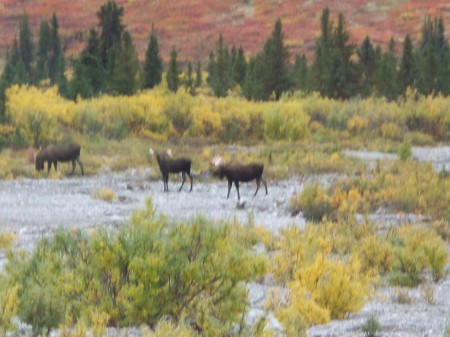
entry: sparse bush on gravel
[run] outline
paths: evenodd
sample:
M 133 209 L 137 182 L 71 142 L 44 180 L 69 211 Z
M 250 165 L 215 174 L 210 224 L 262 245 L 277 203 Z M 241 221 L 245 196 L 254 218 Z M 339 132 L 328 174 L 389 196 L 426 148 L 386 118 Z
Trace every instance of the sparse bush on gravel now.
M 186 223 L 170 224 L 165 217 L 156 217 L 149 202 L 144 210 L 135 212 L 128 226 L 123 227 L 116 233 L 108 233 L 103 229 L 88 235 L 79 231 L 73 233 L 60 230 L 55 236 L 41 240 L 35 250 L 29 255 L 14 254 L 10 257 L 2 283 L 16 286 L 18 290 L 17 312 L 21 320 L 33 325 L 34 334 L 48 333 L 50 329 L 57 327 L 66 322 L 85 322 L 87 326 L 92 326 L 95 317 L 108 317 L 107 326 L 155 325 L 165 316 L 177 323 L 184 321 L 204 335 L 224 335 L 239 326 L 244 329 L 243 315 L 247 305 L 245 282 L 261 277 L 265 272 L 265 258 L 256 254 L 252 249 L 253 235 L 245 234 L 246 229 L 235 223 L 215 223 L 202 218 L 194 218 Z

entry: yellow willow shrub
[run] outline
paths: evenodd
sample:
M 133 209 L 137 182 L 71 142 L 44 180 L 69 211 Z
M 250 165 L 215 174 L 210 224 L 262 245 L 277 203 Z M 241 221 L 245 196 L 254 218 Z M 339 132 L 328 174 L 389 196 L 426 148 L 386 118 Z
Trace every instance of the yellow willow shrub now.
M 325 97 L 321 97 L 319 93 L 313 93 L 303 98 L 304 100 L 303 110 L 310 116 L 311 121 L 316 121 L 324 126 L 328 126 L 328 119 L 335 111 L 339 109 L 340 102 Z
M 221 117 L 222 131 L 219 137 L 221 141 L 228 142 L 245 141 L 255 139 L 262 139 L 262 128 L 261 117 L 263 109 L 263 104 L 255 102 L 250 102 L 242 98 L 234 97 L 228 97 L 212 100 L 210 103 L 212 107 Z
M 308 264 L 313 263 L 318 253 L 327 254 L 332 253 L 333 247 L 332 238 L 327 230 L 331 227 L 318 225 L 308 224 L 303 231 L 299 227 L 292 225 L 281 231 L 280 236 L 275 242 L 276 253 L 272 261 L 272 272 L 275 279 L 280 283 L 284 285 L 293 280 L 296 273 L 304 264 Z
M 374 198 L 378 199 L 378 203 L 384 202 L 385 204 L 394 209 L 406 212 L 416 212 L 431 216 L 438 219 L 444 217 L 448 209 L 448 205 L 450 201 L 450 196 L 446 187 L 446 179 L 439 176 L 430 163 L 424 164 L 411 160 L 407 160 L 406 165 L 400 162 L 394 162 L 386 173 L 380 173 L 381 179 L 376 180 L 382 185 L 376 186 L 379 190 L 374 194 Z
M 211 107 L 204 105 L 195 105 L 192 110 L 193 116 L 192 127 L 189 131 L 189 135 L 196 137 L 201 137 L 217 139 L 217 138 L 221 133 L 223 128 L 222 127 L 221 118 L 220 114 L 215 111 L 211 110 Z
M 444 276 L 444 269 L 448 261 L 448 252 L 442 239 L 432 230 L 426 226 L 404 226 L 390 233 L 390 239 L 393 246 L 393 267 L 390 273 L 390 282 L 395 285 L 414 287 L 423 282 L 423 274 L 424 270 L 428 269 L 434 281 L 439 281 Z
M 450 108 L 450 102 L 447 98 L 440 96 L 423 96 L 412 90 L 408 90 L 405 96 L 406 98 L 400 103 L 403 113 L 403 118 L 405 126 L 411 131 L 419 131 L 431 135 L 436 140 L 448 140 L 450 136 L 450 133 L 445 122 L 448 121 L 448 112 Z
M 57 120 L 68 125 L 71 121 L 71 111 L 73 106 L 72 102 L 65 100 L 58 95 L 57 88 L 53 87 L 46 89 L 39 89 L 35 87 L 31 87 L 12 85 L 6 92 L 6 97 L 7 101 L 6 108 L 6 114 L 10 119 L 14 125 L 22 129 L 27 143 L 37 147 L 44 143 L 57 141 L 58 136 L 56 132 L 57 124 Z
M 12 319 L 17 316 L 17 313 L 19 301 L 18 297 L 19 285 L 8 285 L 4 279 L 0 279 L 0 335 L 5 336 L 7 331 L 11 331 L 15 329 L 12 323 Z
M 355 135 L 363 133 L 368 127 L 368 120 L 363 117 L 359 116 L 353 116 L 347 120 L 347 128 L 351 133 L 351 134 Z
M 266 138 L 276 140 L 300 140 L 305 138 L 310 118 L 303 110 L 303 105 L 302 101 L 294 100 L 282 100 L 276 104 L 272 104 L 263 116 L 264 124 L 264 134 Z
M 166 318 L 161 318 L 157 324 L 154 330 L 147 327 L 141 328 L 142 336 L 145 337 L 191 337 L 202 336 L 197 331 L 186 322 L 182 322 L 176 323 Z
M 171 127 L 176 134 L 182 137 L 186 131 L 191 127 L 192 123 L 192 107 L 194 102 L 194 98 L 189 94 L 183 90 L 178 90 L 177 93 L 173 93 L 167 94 L 166 102 L 163 108 L 163 114 L 171 125 Z
M 393 263 L 393 252 L 392 247 L 386 239 L 378 235 L 369 235 L 362 239 L 357 249 L 357 253 L 361 261 L 361 271 L 366 274 L 375 276 L 380 274 L 384 274 L 392 269 Z
M 338 319 L 343 318 L 346 314 L 360 310 L 367 300 L 370 291 L 369 284 L 369 280 L 361 271 L 359 259 L 353 255 L 346 261 L 340 259 L 327 257 L 322 254 L 318 254 L 315 260 L 312 264 L 304 265 L 297 271 L 293 280 L 289 285 L 291 292 L 291 301 L 285 310 L 294 310 L 301 313 L 308 325 L 327 322 L 331 319 Z

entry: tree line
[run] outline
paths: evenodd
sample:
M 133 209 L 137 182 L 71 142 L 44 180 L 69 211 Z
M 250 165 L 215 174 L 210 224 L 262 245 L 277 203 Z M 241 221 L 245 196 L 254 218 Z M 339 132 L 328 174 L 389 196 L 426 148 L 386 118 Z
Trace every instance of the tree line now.
M 337 99 L 347 99 L 353 97 L 382 96 L 394 101 L 410 87 L 425 95 L 448 95 L 450 91 L 450 50 L 442 18 L 425 18 L 419 42 L 415 48 L 409 34 L 400 47 L 393 38 L 386 49 L 373 45 L 368 35 L 359 47 L 352 40 L 342 13 L 340 13 L 336 25 L 331 18 L 329 9 L 325 8 L 322 12 L 320 23 L 321 31 L 315 45 L 314 58 L 309 66 L 305 55 L 291 55 L 289 48 L 285 45 L 281 19 L 277 19 L 273 30 L 259 53 L 247 59 L 242 46 L 229 48 L 219 34 L 216 50 L 210 52 L 206 66 L 207 74 L 206 82 L 215 96 L 223 97 L 239 85 L 242 94 L 249 100 L 279 99 L 283 93 L 295 90 L 306 92 L 319 92 L 322 96 Z M 176 91 L 182 86 L 193 95 L 202 84 L 202 65 L 199 59 L 194 65 L 190 60 L 183 65 L 179 63 L 177 49 L 173 46 L 168 63 L 164 65 L 160 54 L 158 37 L 153 26 L 149 39 L 144 61 L 141 65 L 131 36 L 123 23 L 124 8 L 117 5 L 115 1 L 109 0 L 97 11 L 98 26 L 89 29 L 85 46 L 77 56 L 66 61 L 60 41 L 58 20 L 55 12 L 49 21 L 43 20 L 40 25 L 37 49 L 33 44 L 33 39 L 27 15 L 23 15 L 19 29 L 19 37 L 15 38 L 7 53 L 5 65 L 0 81 L 0 117 L 4 118 L 6 89 L 12 84 L 57 85 L 61 95 L 70 99 L 95 97 L 101 94 L 120 95 L 132 95 L 142 89 L 152 88 L 161 82 L 164 72 L 169 90 Z M 73 70 L 70 80 L 66 76 L 66 70 L 69 66 Z

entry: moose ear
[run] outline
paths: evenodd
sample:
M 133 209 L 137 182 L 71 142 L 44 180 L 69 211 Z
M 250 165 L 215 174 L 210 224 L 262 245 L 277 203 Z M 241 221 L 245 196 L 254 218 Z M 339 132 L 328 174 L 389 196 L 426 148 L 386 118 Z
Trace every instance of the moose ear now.
M 170 157 L 172 157 L 172 151 L 169 147 L 168 151 L 167 149 L 166 152 L 169 156 Z
M 223 158 L 221 156 L 217 156 L 213 158 L 212 163 L 214 166 L 218 166 L 222 161 Z
M 151 147 L 149 150 L 149 155 L 152 156 L 154 155 L 154 151 Z

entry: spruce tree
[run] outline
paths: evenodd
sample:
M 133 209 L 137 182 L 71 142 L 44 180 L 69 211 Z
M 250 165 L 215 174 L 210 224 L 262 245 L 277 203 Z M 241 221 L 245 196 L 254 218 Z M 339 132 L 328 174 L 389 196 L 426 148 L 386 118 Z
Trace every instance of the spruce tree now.
M 42 20 L 39 31 L 39 36 L 37 52 L 36 57 L 36 70 L 35 79 L 37 83 L 44 79 L 48 78 L 49 72 L 49 64 L 48 59 L 51 52 L 52 46 L 52 42 L 51 31 L 50 26 L 46 20 Z
M 158 40 L 154 29 L 152 29 L 147 49 L 144 63 L 143 74 L 143 88 L 152 88 L 160 83 L 162 79 L 163 67 L 162 60 L 160 56 L 159 51 Z
M 100 93 L 106 89 L 106 71 L 101 62 L 101 53 L 99 45 L 100 41 L 96 29 L 90 29 L 86 46 L 80 54 L 73 67 L 74 69 L 74 75 L 69 87 L 69 97 L 74 99 L 79 95 L 84 98 L 98 95 Z
M 321 17 L 321 35 L 316 41 L 314 61 L 312 67 L 312 77 L 311 75 L 313 89 L 318 91 L 321 95 L 330 97 L 332 96 L 331 79 L 331 56 L 330 56 L 332 45 L 331 37 L 333 25 L 329 18 L 329 9 L 324 7 Z
M 32 34 L 31 29 L 29 23 L 28 15 L 23 13 L 22 19 L 20 24 L 19 41 L 19 45 L 20 59 L 22 63 L 28 78 L 26 82 L 31 83 L 33 79 L 33 60 L 34 46 L 32 40 Z
M 417 76 L 417 87 L 419 91 L 425 94 L 436 94 L 441 93 L 446 95 L 450 93 L 450 49 L 448 41 L 445 38 L 445 30 L 442 18 L 432 20 L 427 17 L 422 28 L 422 37 L 416 54 Z
M 410 37 L 408 33 L 405 38 L 403 45 L 403 51 L 400 63 L 399 75 L 400 89 L 401 93 L 404 93 L 408 87 L 414 87 L 415 75 L 414 55 L 412 42 Z
M 109 84 L 110 92 L 114 94 L 125 95 L 132 95 L 138 90 L 138 79 L 139 63 L 137 54 L 130 34 L 126 30 L 123 34 L 122 41 L 120 48 L 117 52 L 116 56 L 113 60 L 114 64 L 111 69 L 112 71 Z
M 388 50 L 386 52 L 382 53 L 376 68 L 377 68 L 375 76 L 375 90 L 378 95 L 386 97 L 389 100 L 395 100 L 400 93 L 400 86 L 398 82 L 397 61 L 395 55 L 395 41 L 391 39 L 388 46 Z
M 114 51 L 119 49 L 121 45 L 121 40 L 125 27 L 122 23 L 122 18 L 124 14 L 124 7 L 118 7 L 114 0 L 108 0 L 107 3 L 102 6 L 97 14 L 99 21 L 99 26 L 101 27 L 100 46 L 100 59 L 102 64 L 106 69 L 116 55 Z
M 177 52 L 175 48 L 173 48 L 171 52 L 170 57 L 168 68 L 168 70 L 166 76 L 168 87 L 170 91 L 175 92 L 178 90 L 180 81 L 179 76 L 180 74 L 179 67 L 177 59 Z
M 64 55 L 62 51 L 61 44 L 59 36 L 59 26 L 56 14 L 53 13 L 51 21 L 51 48 L 48 63 L 48 73 L 50 80 L 52 84 L 62 84 L 65 80 L 65 60 Z
M 296 54 L 294 65 L 292 69 L 292 83 L 294 84 L 294 88 L 301 91 L 306 92 L 308 89 L 308 73 L 307 60 L 305 55 L 300 56 Z
M 291 88 L 291 84 L 289 76 L 289 61 L 290 53 L 284 43 L 284 34 L 282 30 L 282 24 L 281 19 L 278 19 L 270 36 L 264 45 L 260 61 L 255 64 L 255 68 L 257 80 L 261 82 L 259 86 L 263 89 L 261 93 L 263 99 L 269 99 L 274 93 L 274 97 L 277 101 L 283 92 Z
M 360 94 L 364 97 L 371 95 L 373 90 L 373 79 L 376 67 L 376 55 L 375 50 L 371 42 L 369 37 L 367 36 L 364 40 L 361 46 L 358 51 L 359 65 L 361 72 L 361 81 Z
M 353 43 L 350 42 L 350 37 L 348 31 L 346 30 L 344 17 L 341 12 L 338 17 L 338 23 L 333 35 L 334 48 L 332 55 L 333 64 L 332 65 L 332 82 L 334 87 L 333 89 L 332 96 L 336 98 L 349 98 L 356 94 L 357 86 L 360 78 L 358 69 L 352 60 L 352 57 L 355 51 L 356 47 Z
M 203 81 L 202 77 L 202 73 L 201 64 L 199 60 L 197 63 L 196 71 L 195 86 L 197 88 L 198 88 L 202 85 Z
M 218 97 L 222 97 L 226 96 L 228 89 L 230 89 L 232 85 L 231 62 L 229 53 L 227 47 L 225 46 L 222 34 L 220 34 L 217 44 L 216 54 L 211 52 L 209 56 L 208 73 L 208 83 L 212 89 L 215 96 Z
M 190 61 L 188 61 L 187 66 L 187 70 L 185 75 L 184 84 L 185 87 L 187 92 L 188 92 L 192 95 L 195 95 L 195 82 L 193 73 L 193 69 L 192 62 Z

